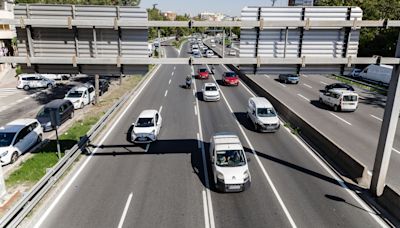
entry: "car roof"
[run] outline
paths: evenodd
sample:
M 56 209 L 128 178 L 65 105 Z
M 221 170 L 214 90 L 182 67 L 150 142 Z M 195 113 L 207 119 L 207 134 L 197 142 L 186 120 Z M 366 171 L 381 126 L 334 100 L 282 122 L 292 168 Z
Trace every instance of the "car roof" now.
M 215 86 L 216 88 L 216 84 L 212 82 L 207 82 L 209 83 L 205 83 L 204 86 L 207 87 Z
M 61 99 L 56 99 L 48 103 L 43 107 L 48 108 L 57 108 L 62 105 L 66 103 L 70 103 L 70 101 L 69 100 Z
M 36 119 L 30 119 L 26 118 L 28 119 L 18 119 L 8 123 L 5 125 L 0 127 L 0 132 L 18 132 L 23 128 L 28 125 L 34 122 L 38 122 L 37 121 Z
M 139 118 L 150 118 L 154 117 L 154 116 L 157 112 L 157 110 L 151 109 L 147 110 L 143 110 L 139 115 Z
M 272 107 L 272 104 L 264 97 L 253 97 L 249 99 L 252 100 L 258 108 L 268 108 Z
M 359 96 L 358 95 L 356 92 L 347 90 L 337 89 L 330 89 L 332 90 L 328 90 L 331 92 L 345 95 L 355 95 Z

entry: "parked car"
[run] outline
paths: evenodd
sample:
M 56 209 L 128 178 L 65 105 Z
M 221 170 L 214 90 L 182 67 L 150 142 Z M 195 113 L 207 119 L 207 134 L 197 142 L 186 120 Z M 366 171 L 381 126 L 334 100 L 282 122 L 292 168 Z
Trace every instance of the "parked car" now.
M 357 109 L 358 103 L 358 94 L 352 91 L 345 90 L 339 89 L 332 89 L 328 91 L 320 91 L 319 102 L 327 105 L 333 108 L 334 111 L 354 111 Z
M 19 156 L 27 152 L 31 148 L 38 143 L 42 142 L 43 131 L 42 127 L 36 119 L 20 119 L 12 121 L 4 126 L 0 127 L 0 161 L 2 165 L 13 163 L 17 160 Z
M 335 83 L 325 86 L 325 91 L 328 91 L 332 89 L 341 90 L 355 91 L 353 87 L 350 85 L 343 83 Z
M 50 131 L 54 129 L 51 125 L 50 113 L 53 109 L 54 110 L 59 119 L 61 124 L 65 122 L 69 119 L 72 119 L 74 115 L 74 106 L 71 101 L 63 99 L 56 99 L 46 104 L 38 113 L 36 117 L 36 118 L 40 123 L 44 131 Z
M 48 88 L 50 89 L 56 86 L 56 84 L 55 80 L 49 79 L 44 77 L 39 74 L 22 74 L 18 76 L 18 81 L 17 88 L 20 89 L 28 90 L 38 88 Z
M 214 56 L 214 52 L 211 50 L 207 50 L 206 53 L 206 57 L 208 58 L 212 58 Z
M 224 72 L 222 76 L 223 80 L 222 80 L 224 85 L 234 85 L 238 86 L 239 84 L 239 79 L 238 75 L 234 72 L 232 71 L 228 71 L 230 72 Z
M 201 79 L 208 79 L 209 77 L 209 71 L 205 68 L 199 68 L 198 71 L 198 78 Z
M 105 79 L 99 79 L 99 96 L 101 96 L 106 92 L 108 91 L 109 87 L 109 80 Z M 93 79 L 88 82 L 94 86 L 95 86 L 95 80 Z
M 280 121 L 278 117 L 277 113 L 272 105 L 266 98 L 262 97 L 251 97 L 248 102 L 247 112 L 247 116 L 253 124 L 256 131 L 263 132 L 273 132 L 277 131 L 280 127 Z
M 71 75 L 67 74 L 39 74 L 43 77 L 51 80 L 67 80 L 69 79 Z
M 95 96 L 96 96 L 94 86 L 90 84 L 84 84 L 82 85 L 73 87 L 73 88 L 69 90 L 64 99 L 71 101 L 73 104 L 75 109 L 81 109 L 85 106 L 89 104 L 94 102 Z
M 286 83 L 287 85 L 287 83 L 298 84 L 299 82 L 299 75 L 295 74 L 280 74 L 279 76 L 279 80 L 282 82 Z
M 132 142 L 137 143 L 147 143 L 156 141 L 162 125 L 162 118 L 160 114 L 157 110 L 143 110 L 139 115 L 135 123 L 132 124 L 133 126 L 131 137 Z
M 218 86 L 214 83 L 205 83 L 202 89 L 203 99 L 205 101 L 216 101 L 220 100 L 220 92 Z
M 229 55 L 232 56 L 236 56 L 236 51 L 231 49 L 229 52 Z
M 211 137 L 210 142 L 211 164 L 213 172 L 214 183 L 217 190 L 224 192 L 232 192 L 243 191 L 249 188 L 251 183 L 251 177 L 246 156 L 245 155 L 243 147 L 238 137 L 231 133 L 218 133 Z
M 348 76 L 356 78 L 357 78 L 361 77 L 358 75 L 363 71 L 361 69 L 355 68 L 348 74 Z

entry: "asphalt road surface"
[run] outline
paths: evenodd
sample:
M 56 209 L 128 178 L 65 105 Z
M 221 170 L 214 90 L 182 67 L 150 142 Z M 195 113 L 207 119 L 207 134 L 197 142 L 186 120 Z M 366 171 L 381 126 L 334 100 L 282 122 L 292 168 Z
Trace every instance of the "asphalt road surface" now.
M 145 88 L 117 121 L 95 153 L 87 159 L 86 165 L 76 173 L 76 178 L 72 178 L 55 200 L 51 200 L 38 215 L 37 225 L 41 227 L 228 227 L 380 227 L 384 225 L 375 213 L 322 162 L 303 144 L 282 126 L 278 132 L 270 134 L 255 133 L 245 116 L 247 100 L 253 95 L 242 83 L 237 87 L 226 87 L 221 85 L 222 96 L 221 101 L 208 103 L 201 100 L 200 90 L 204 82 L 219 81 L 221 73 L 226 70 L 221 66 L 216 67 L 216 75 L 207 80 L 196 80 L 191 90 L 182 88 L 186 76 L 196 72 L 198 66 L 175 65 L 162 65 Z M 225 194 L 216 192 L 208 180 L 212 180 L 208 151 L 210 138 L 215 132 L 235 132 L 239 136 L 250 160 L 249 165 L 252 183 L 249 189 L 241 193 Z M 161 110 L 163 125 L 158 141 L 147 146 L 135 146 L 126 139 L 131 124 L 143 109 L 154 109 Z M 171 47 L 165 47 L 168 57 L 178 56 L 177 51 Z M 187 58 L 189 48 L 186 42 L 180 55 Z

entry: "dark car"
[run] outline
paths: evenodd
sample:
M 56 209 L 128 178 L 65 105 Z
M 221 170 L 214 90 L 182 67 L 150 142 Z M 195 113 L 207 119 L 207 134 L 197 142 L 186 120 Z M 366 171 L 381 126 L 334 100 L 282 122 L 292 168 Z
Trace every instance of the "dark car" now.
M 106 79 L 99 79 L 99 96 L 101 96 L 106 92 L 108 91 L 109 87 L 109 81 Z M 95 86 L 95 81 L 93 80 L 88 81 L 94 86 Z
M 63 99 L 57 99 L 48 103 L 41 109 L 37 115 L 36 119 L 37 119 L 43 128 L 44 131 L 49 131 L 53 130 L 53 128 L 51 124 L 50 113 L 52 110 L 56 110 L 56 116 L 57 114 L 60 121 L 60 125 L 69 119 L 73 118 L 74 114 L 74 107 L 71 101 Z
M 279 77 L 279 79 L 281 82 L 288 83 L 298 84 L 299 82 L 299 75 L 295 74 L 280 74 Z
M 325 91 L 328 91 L 332 89 L 338 89 L 342 90 L 355 91 L 353 87 L 350 85 L 343 83 L 335 83 L 325 86 Z

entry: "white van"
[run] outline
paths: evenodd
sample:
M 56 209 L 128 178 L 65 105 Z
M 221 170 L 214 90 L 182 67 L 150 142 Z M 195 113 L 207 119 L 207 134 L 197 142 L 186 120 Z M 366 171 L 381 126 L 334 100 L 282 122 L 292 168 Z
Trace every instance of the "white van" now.
M 320 91 L 320 93 L 319 102 L 327 105 L 333 108 L 334 111 L 354 111 L 357 109 L 358 103 L 358 94 L 352 91 L 336 89 L 330 89 L 332 90 L 324 91 Z
M 214 179 L 214 183 L 217 190 L 224 192 L 228 192 L 243 191 L 250 187 L 251 179 L 250 172 L 248 166 L 248 162 L 243 148 L 238 136 L 231 133 L 218 133 L 211 137 L 210 141 L 210 145 L 211 161 L 213 171 Z
M 358 75 L 359 78 L 369 81 L 376 82 L 380 84 L 384 84 L 388 85 L 390 83 L 393 67 L 389 65 L 385 65 L 383 64 L 379 65 L 371 64 L 362 70 Z
M 272 105 L 266 98 L 262 97 L 253 97 L 248 100 L 247 116 L 253 124 L 256 131 L 265 132 L 273 132 L 277 131 L 280 127 L 280 121 L 278 117 L 277 113 Z
M 28 90 L 38 88 L 48 88 L 50 89 L 56 86 L 56 82 L 54 80 L 50 79 L 44 77 L 39 74 L 22 74 L 18 76 L 17 88 L 20 89 Z
M 64 99 L 68 100 L 72 102 L 74 106 L 74 109 L 81 109 L 85 106 L 91 103 L 93 103 L 96 95 L 95 92 L 95 88 L 90 84 L 85 84 L 80 86 L 76 86 L 69 90 Z

